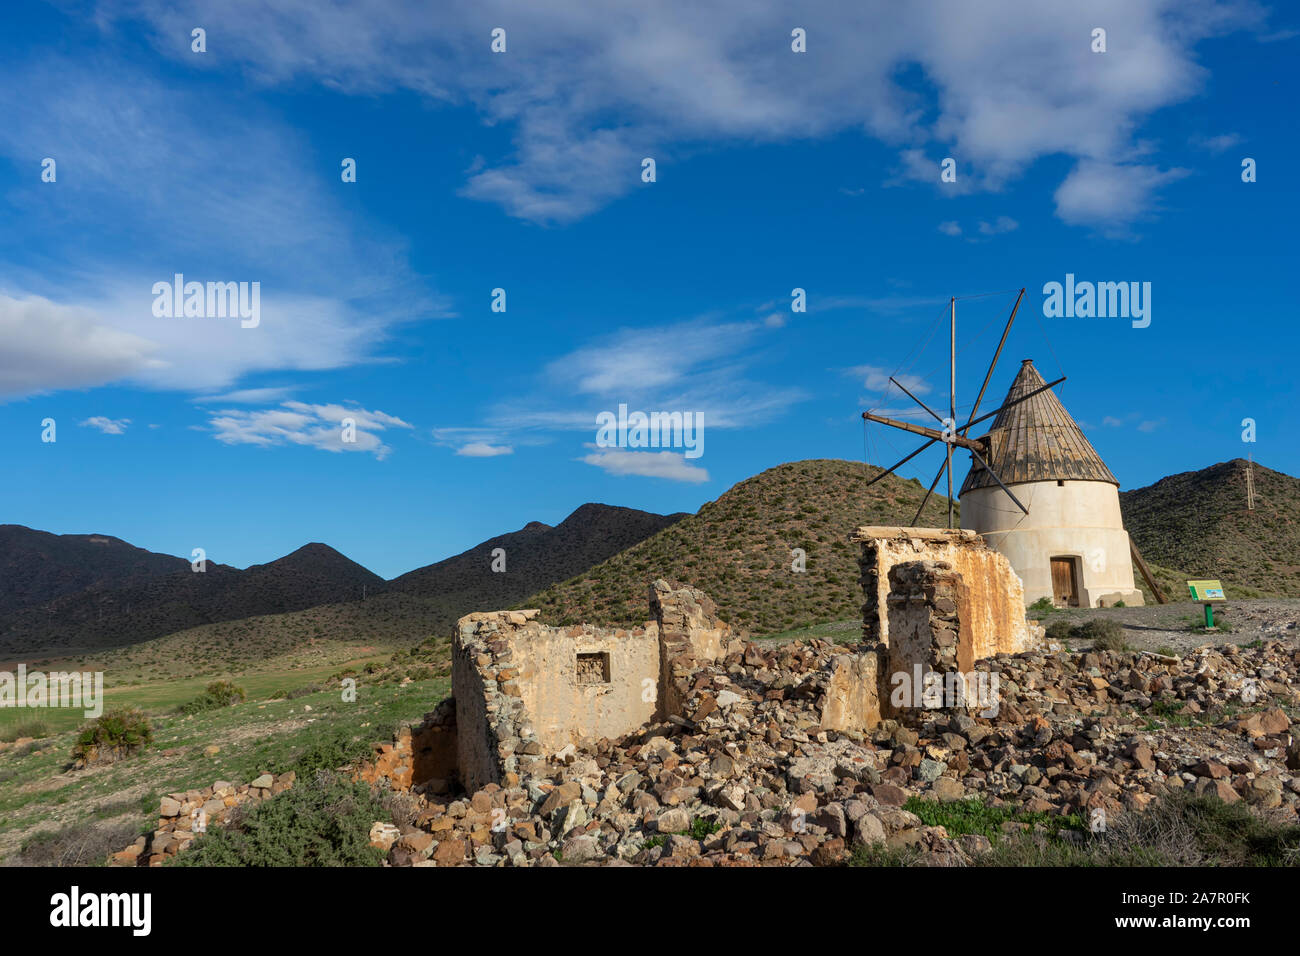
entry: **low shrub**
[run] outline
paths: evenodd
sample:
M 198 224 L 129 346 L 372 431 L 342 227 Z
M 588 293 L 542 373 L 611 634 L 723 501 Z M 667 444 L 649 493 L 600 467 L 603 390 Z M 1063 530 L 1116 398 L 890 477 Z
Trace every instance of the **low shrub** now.
M 1035 614 L 1048 614 L 1057 610 L 1051 599 L 1046 597 L 1041 597 L 1027 607 L 1025 611 Z
M 138 709 L 122 708 L 108 711 L 92 723 L 85 726 L 79 731 L 72 752 L 73 760 L 82 765 L 109 762 L 135 753 L 152 743 L 152 728 L 147 718 Z
M 11 743 L 22 738 L 30 738 L 39 739 L 50 735 L 49 727 L 42 720 L 28 720 L 5 727 L 0 729 L 0 741 Z
M 318 771 L 331 771 L 354 764 L 372 755 L 372 742 L 391 738 L 396 729 L 393 725 L 368 728 L 364 737 L 355 737 L 347 731 L 340 730 L 312 741 L 298 757 L 292 768 L 300 775 L 309 775 Z
M 1067 620 L 1062 618 L 1054 620 L 1047 625 L 1045 629 L 1046 639 L 1051 642 L 1063 644 L 1071 638 L 1073 634 L 1074 626 Z
M 14 862 L 24 866 L 58 867 L 67 866 L 98 866 L 103 864 L 109 855 L 131 844 L 141 833 L 141 827 L 136 823 L 123 821 L 107 822 L 87 820 L 70 824 L 58 830 L 41 830 L 28 837 L 22 844 Z
M 1073 630 L 1072 637 L 1077 640 L 1090 642 L 1095 650 L 1125 651 L 1129 649 L 1123 627 L 1116 621 L 1099 617 L 1080 625 Z
M 192 715 L 241 703 L 247 698 L 243 688 L 228 681 L 215 681 L 208 684 L 204 694 L 178 707 L 179 714 Z
M 927 815 L 921 819 L 942 822 L 954 836 L 958 832 L 984 833 L 992 840 L 992 849 L 971 858 L 972 866 L 1012 867 L 1077 866 L 1116 867 L 1166 867 L 1295 866 L 1300 863 L 1300 826 L 1268 821 L 1244 803 L 1227 804 L 1217 797 L 1174 791 L 1154 801 L 1146 810 L 1126 812 L 1100 833 L 1080 832 L 1078 819 L 1065 818 L 1068 822 L 1041 821 L 1032 829 L 996 835 L 1004 816 L 1017 820 L 1036 816 L 980 806 L 978 801 L 926 808 L 923 801 L 909 801 L 908 808 Z M 903 866 L 924 864 L 924 854 L 914 847 L 893 848 L 882 845 L 856 848 L 849 866 Z
M 325 771 L 300 779 L 294 787 L 270 799 L 243 806 L 223 828 L 211 830 L 197 839 L 191 848 L 173 858 L 170 865 L 183 866 L 272 867 L 319 866 L 381 866 L 385 853 L 369 844 L 369 831 L 375 821 L 391 822 L 389 814 L 369 786 Z

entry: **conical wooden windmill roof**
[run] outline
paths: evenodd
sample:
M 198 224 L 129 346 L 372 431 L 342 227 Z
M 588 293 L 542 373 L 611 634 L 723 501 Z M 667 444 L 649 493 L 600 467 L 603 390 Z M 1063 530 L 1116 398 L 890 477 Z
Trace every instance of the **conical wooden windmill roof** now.
M 1003 410 L 995 417 L 992 428 L 984 439 L 989 445 L 988 464 L 1006 485 L 1049 480 L 1093 480 L 1119 484 L 1053 391 L 1049 389 Z M 1024 361 L 1004 401 L 1008 402 L 1046 384 L 1029 359 Z M 962 486 L 960 495 L 977 488 L 998 486 L 992 476 L 977 462 L 973 461 L 971 469 Z

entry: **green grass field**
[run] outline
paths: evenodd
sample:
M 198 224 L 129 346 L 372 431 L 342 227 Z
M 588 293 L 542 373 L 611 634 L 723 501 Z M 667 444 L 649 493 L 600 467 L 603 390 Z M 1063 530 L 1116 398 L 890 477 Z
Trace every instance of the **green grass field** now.
M 103 661 L 100 654 L 77 661 L 51 661 L 39 670 L 105 670 L 105 708 L 134 707 L 146 712 L 154 729 L 154 743 L 143 752 L 119 762 L 81 770 L 71 770 L 71 752 L 76 732 L 86 721 L 81 709 L 0 709 L 0 741 L 12 740 L 20 730 L 39 731 L 37 740 L 0 748 L 0 862 L 54 863 L 42 847 L 49 844 L 83 862 L 102 863 L 103 851 L 122 849 L 135 835 L 155 828 L 157 804 L 165 793 L 209 786 L 218 779 L 244 783 L 263 772 L 284 772 L 309 748 L 341 739 L 363 744 L 387 740 L 397 725 L 416 722 L 450 692 L 447 640 L 429 641 L 415 648 L 381 648 L 356 644 L 314 644 L 300 653 L 279 653 L 259 661 L 252 654 L 243 667 L 221 670 L 190 666 L 193 675 L 152 679 L 153 659 L 143 673 L 120 660 Z M 245 702 L 188 716 L 177 713 L 179 706 L 200 696 L 214 679 L 230 680 L 247 691 Z M 337 677 L 345 672 L 356 678 L 356 701 L 345 702 Z M 179 658 L 175 670 L 186 668 Z

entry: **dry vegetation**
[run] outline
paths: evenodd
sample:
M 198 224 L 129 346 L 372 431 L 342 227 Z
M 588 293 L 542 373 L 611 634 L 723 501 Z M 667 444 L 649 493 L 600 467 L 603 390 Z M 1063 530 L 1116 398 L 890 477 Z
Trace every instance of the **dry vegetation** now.
M 842 460 L 810 460 L 777 466 L 739 484 L 691 516 L 568 581 L 547 588 L 518 605 L 543 609 L 543 619 L 553 623 L 633 624 L 645 619 L 645 586 L 657 576 L 687 582 L 705 591 L 716 601 L 721 617 L 756 634 L 857 616 L 861 601 L 856 548 L 848 544 L 848 533 L 860 524 L 910 524 L 926 490 L 917 483 L 891 476 L 868 488 L 867 482 L 880 468 Z M 947 498 L 932 495 L 920 525 L 946 525 Z M 806 552 L 806 570 L 798 574 L 791 569 L 796 547 Z

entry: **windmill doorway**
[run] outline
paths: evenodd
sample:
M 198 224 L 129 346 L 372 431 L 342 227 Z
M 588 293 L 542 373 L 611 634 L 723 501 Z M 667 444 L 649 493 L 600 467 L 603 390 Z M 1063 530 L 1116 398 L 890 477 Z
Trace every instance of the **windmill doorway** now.
M 1058 606 L 1079 607 L 1078 566 L 1078 559 L 1074 557 L 1051 557 L 1050 561 L 1053 593 L 1053 603 Z

